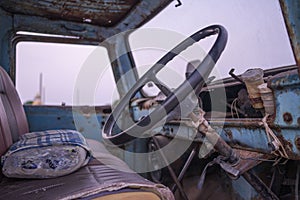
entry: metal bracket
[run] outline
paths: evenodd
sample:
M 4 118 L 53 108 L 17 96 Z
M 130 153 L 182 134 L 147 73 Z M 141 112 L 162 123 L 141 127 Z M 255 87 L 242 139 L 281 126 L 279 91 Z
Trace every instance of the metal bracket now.
M 178 7 L 182 5 L 181 1 L 179 0 L 177 0 L 178 3 L 174 6 L 177 7 Z

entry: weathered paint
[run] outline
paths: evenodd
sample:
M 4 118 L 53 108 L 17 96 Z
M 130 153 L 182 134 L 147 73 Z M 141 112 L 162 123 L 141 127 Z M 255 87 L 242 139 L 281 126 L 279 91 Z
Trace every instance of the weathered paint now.
M 83 40 L 97 41 L 100 42 L 104 40 L 108 35 L 113 35 L 111 28 L 105 32 L 106 29 L 94 25 L 88 24 L 84 24 L 80 23 L 61 20 L 52 20 L 44 17 L 15 14 L 14 17 L 14 29 L 17 33 L 17 31 L 25 31 L 38 33 L 51 34 L 67 36 L 75 36 Z M 97 33 L 102 32 L 102 35 Z
M 224 127 L 226 128 L 220 127 L 214 127 L 223 139 L 227 142 L 232 146 L 237 148 L 246 149 L 251 149 L 255 151 L 267 153 L 271 153 L 271 150 L 269 149 L 267 136 L 264 129 L 253 129 L 246 127 Z
M 239 156 L 239 160 L 237 163 L 237 165 L 232 166 L 239 171 L 239 174 L 243 174 L 245 172 L 262 163 L 262 159 L 264 159 L 264 160 L 273 158 L 276 156 L 260 153 L 252 151 L 248 151 L 237 149 L 235 149 L 235 150 Z M 252 159 L 249 159 L 250 158 Z
M 157 0 L 150 1 L 140 1 L 119 23 L 114 26 L 110 27 L 105 27 L 91 24 L 72 21 L 65 16 L 59 19 L 55 19 L 39 16 L 33 16 L 22 14 L 14 14 L 14 31 L 27 31 L 31 32 L 53 34 L 60 35 L 73 36 L 77 36 L 82 39 L 101 42 L 106 39 L 121 32 L 126 31 L 140 27 L 171 2 L 171 0 L 165 0 L 161 1 Z
M 241 149 L 255 151 L 264 153 L 271 154 L 272 150 L 268 144 L 268 140 L 267 135 L 264 129 L 250 129 L 246 127 L 237 128 L 231 127 L 224 128 L 216 128 L 222 138 L 232 146 L 236 148 Z M 283 145 L 290 159 L 295 160 L 300 160 L 300 151 L 297 147 L 296 139 L 300 137 L 299 130 L 295 129 L 281 129 L 280 132 L 273 130 Z M 228 132 L 231 132 L 229 137 Z
M 272 154 L 272 150 L 268 143 L 268 138 L 263 125 L 261 119 L 256 119 L 251 122 L 245 123 L 239 120 L 233 120 L 229 122 L 225 122 L 225 124 L 221 124 L 220 122 L 210 121 L 210 125 L 217 131 L 221 138 L 233 147 L 239 149 L 246 150 L 263 153 L 271 155 Z M 299 129 L 282 128 L 281 129 L 273 125 L 271 128 L 285 147 L 287 153 L 290 159 L 296 160 L 300 160 L 300 153 L 299 144 L 296 142 L 300 140 L 300 134 Z M 204 139 L 201 137 L 195 137 L 195 129 L 184 124 L 177 123 L 173 122 L 165 125 L 161 128 L 156 129 L 153 131 L 162 134 L 168 137 L 174 138 L 175 136 L 184 140 L 196 141 L 201 143 Z
M 300 116 L 300 78 L 298 72 L 295 70 L 279 74 L 274 77 L 270 80 L 270 86 L 273 90 L 276 107 L 276 116 L 274 122 L 274 124 L 282 128 L 289 128 L 300 129 L 300 124 L 298 123 Z
M 100 141 L 102 140 L 101 134 L 101 130 L 110 109 L 107 107 L 103 108 L 103 107 L 96 108 L 97 112 L 90 111 L 95 108 L 87 107 L 78 107 L 75 109 L 69 106 L 32 106 L 28 105 L 24 106 L 29 125 L 30 131 L 37 131 L 59 129 L 70 129 L 77 130 L 83 134 L 87 138 L 94 139 Z M 81 124 L 75 124 L 73 116 L 76 115 L 76 120 L 80 120 Z M 108 109 L 106 111 L 102 109 Z
M 44 0 L 29 0 L 25 1 L 13 0 L 8 1 L 0 1 L 0 6 L 6 10 L 13 13 L 17 13 L 27 15 L 32 15 L 46 17 L 52 19 L 64 19 L 69 21 L 73 21 L 89 23 L 98 25 L 103 26 L 113 26 L 117 23 L 134 7 L 138 0 L 121 0 L 117 1 L 113 0 L 105 0 L 101 1 L 93 0 L 87 0 L 81 1 L 75 0 L 71 1 L 67 0 L 54 0 L 50 1 Z

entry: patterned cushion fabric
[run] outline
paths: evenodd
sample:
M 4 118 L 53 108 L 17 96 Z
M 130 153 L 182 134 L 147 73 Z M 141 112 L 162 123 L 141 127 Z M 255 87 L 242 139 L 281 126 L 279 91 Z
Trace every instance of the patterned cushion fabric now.
M 21 136 L 19 141 L 13 144 L 2 158 L 2 171 L 5 176 L 13 178 L 51 178 L 66 175 L 71 173 L 83 166 L 87 164 L 91 156 L 91 151 L 84 138 L 79 132 L 72 130 L 52 130 L 48 131 L 27 133 Z

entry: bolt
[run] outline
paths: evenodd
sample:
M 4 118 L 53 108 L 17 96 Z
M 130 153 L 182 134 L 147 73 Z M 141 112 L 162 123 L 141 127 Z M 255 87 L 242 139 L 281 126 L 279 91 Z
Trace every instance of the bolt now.
M 296 137 L 295 142 L 296 147 L 299 151 L 300 149 L 300 137 Z
M 289 113 L 287 112 L 283 114 L 283 118 L 284 120 L 287 124 L 291 124 L 293 121 L 292 115 Z

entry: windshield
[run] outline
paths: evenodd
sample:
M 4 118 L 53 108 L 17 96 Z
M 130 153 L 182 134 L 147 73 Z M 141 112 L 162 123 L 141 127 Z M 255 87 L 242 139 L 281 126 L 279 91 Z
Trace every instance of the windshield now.
M 235 68 L 235 74 L 241 74 L 250 68 L 254 68 L 258 67 L 264 69 L 286 66 L 295 64 L 295 62 L 280 8 L 279 1 L 264 1 L 256 0 L 248 1 L 230 0 L 222 2 L 214 0 L 206 0 L 202 1 L 184 1 L 182 6 L 176 7 L 172 3 L 157 16 L 144 25 L 142 29 L 134 32 L 130 37 L 130 43 L 138 70 L 140 76 L 161 57 L 169 50 L 185 38 L 204 27 L 213 24 L 218 24 L 222 25 L 227 29 L 229 37 L 227 46 L 222 56 L 216 65 L 212 74 L 218 78 L 228 77 L 231 68 Z M 170 69 L 177 71 L 182 81 L 184 78 L 184 74 L 187 62 L 197 59 L 201 60 L 204 56 L 203 51 L 207 52 L 213 42 L 214 38 L 209 38 L 201 42 L 198 51 L 198 56 L 190 55 L 184 59 L 180 58 L 170 63 Z M 171 83 L 174 78 L 168 74 L 162 78 Z M 196 53 L 193 51 L 187 54 Z M 172 87 L 176 87 L 175 83 Z

